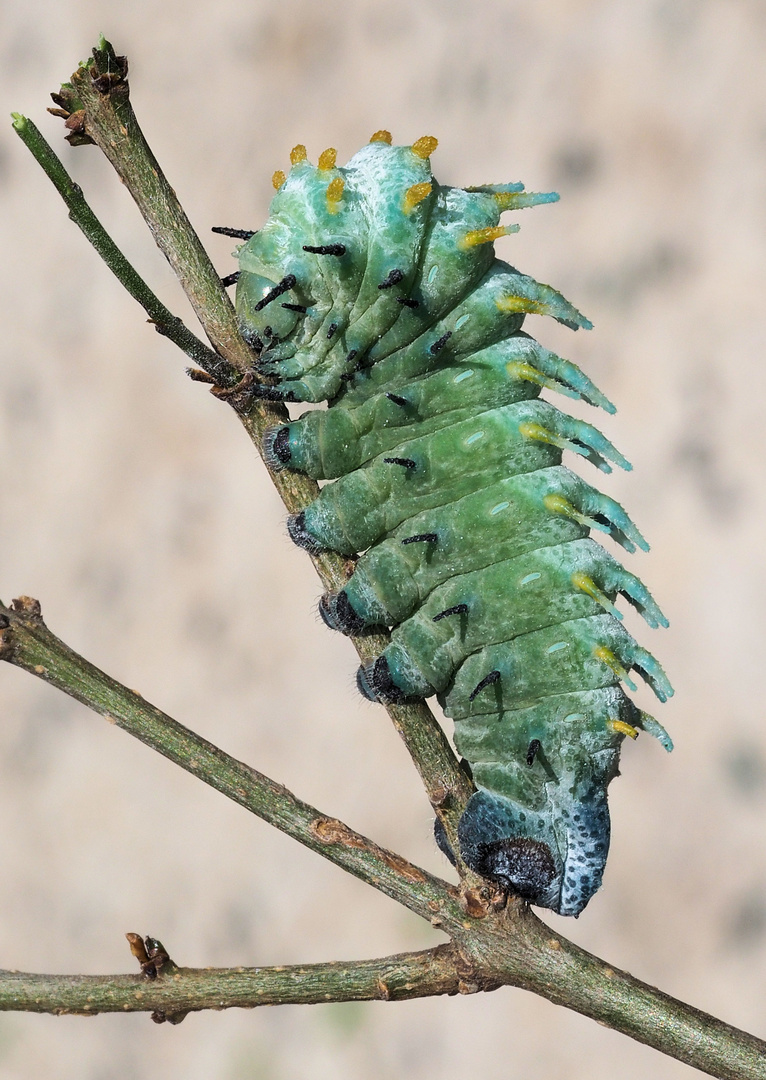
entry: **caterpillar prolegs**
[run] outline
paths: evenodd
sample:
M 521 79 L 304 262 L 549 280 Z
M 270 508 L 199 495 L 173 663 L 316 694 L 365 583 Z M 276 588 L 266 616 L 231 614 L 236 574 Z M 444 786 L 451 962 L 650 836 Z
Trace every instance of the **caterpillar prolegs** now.
M 244 333 L 256 352 L 260 395 L 285 401 L 329 401 L 329 407 L 269 431 L 265 448 L 271 463 L 329 481 L 316 500 L 287 523 L 291 537 L 301 547 L 360 556 L 344 589 L 321 599 L 320 610 L 327 625 L 350 635 L 374 626 L 394 627 L 388 648 L 358 675 L 359 689 L 371 700 L 398 701 L 435 695 L 455 725 L 455 746 L 471 766 L 477 789 L 461 818 L 458 836 L 462 859 L 478 873 L 537 905 L 576 916 L 600 885 L 609 843 L 608 784 L 617 772 L 621 742 L 645 729 L 672 749 L 664 728 L 634 705 L 621 687 L 635 690 L 631 672 L 641 675 L 662 702 L 673 693 L 661 666 L 623 628 L 618 596 L 632 604 L 653 628 L 668 624 L 646 588 L 593 540 L 590 533 L 605 533 L 629 552 L 648 546 L 623 508 L 561 464 L 566 451 L 605 471 L 631 466 L 598 430 L 539 399 L 543 388 L 615 412 L 611 404 L 578 367 L 547 350 L 521 329 L 526 314 L 547 315 L 574 329 L 591 325 L 562 295 L 495 258 L 493 242 L 519 226 L 499 224 L 502 213 L 557 200 L 558 195 L 525 192 L 522 183 L 458 188 L 437 184 L 429 167 L 436 140 L 425 136 L 410 146 L 395 146 L 382 130 L 341 169 L 330 149 L 312 166 L 302 145 L 292 150 L 290 174 L 274 173 L 275 194 L 266 224 L 238 250 L 237 308 Z

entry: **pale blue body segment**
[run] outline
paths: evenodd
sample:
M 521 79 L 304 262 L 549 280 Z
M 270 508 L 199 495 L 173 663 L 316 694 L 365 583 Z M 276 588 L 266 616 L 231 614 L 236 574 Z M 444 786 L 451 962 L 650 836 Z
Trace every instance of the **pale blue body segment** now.
M 435 139 L 394 147 L 387 132 L 380 132 L 342 169 L 330 149 L 312 166 L 302 146 L 292 150 L 290 174 L 274 174 L 276 192 L 266 224 L 240 248 L 237 306 L 243 332 L 255 350 L 256 392 L 267 399 L 330 403 L 266 434 L 265 452 L 272 467 L 296 469 L 326 483 L 315 500 L 287 523 L 291 537 L 302 547 L 359 557 L 344 589 L 323 597 L 319 608 L 327 625 L 351 635 L 373 626 L 393 627 L 390 645 L 357 675 L 361 692 L 378 701 L 403 701 L 435 695 L 455 724 L 456 749 L 469 761 L 477 789 L 461 818 L 458 836 L 463 861 L 500 887 L 562 914 L 578 915 L 601 883 L 609 845 L 608 784 L 617 773 L 621 742 L 645 729 L 672 749 L 664 729 L 627 698 L 636 671 L 664 702 L 673 692 L 660 665 L 622 626 L 623 599 L 636 607 L 651 628 L 668 624 L 646 587 L 590 537 L 604 533 L 630 553 L 649 546 L 621 506 L 563 466 L 563 455 L 583 458 L 603 472 L 631 466 L 597 429 L 539 398 L 546 390 L 614 412 L 614 407 L 577 366 L 547 350 L 521 329 L 526 315 L 548 315 L 574 330 L 591 325 L 560 293 L 495 258 L 493 242 L 518 227 L 500 225 L 502 213 L 556 200 L 557 195 L 528 193 L 518 184 L 449 189 L 435 182 L 429 165 Z M 451 857 L 444 835 L 436 838 Z

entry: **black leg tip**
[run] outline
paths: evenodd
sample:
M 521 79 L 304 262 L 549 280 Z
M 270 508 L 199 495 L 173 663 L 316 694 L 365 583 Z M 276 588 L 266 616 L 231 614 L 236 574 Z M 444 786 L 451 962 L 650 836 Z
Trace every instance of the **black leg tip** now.
M 287 530 L 290 537 L 297 546 L 302 548 L 311 554 L 316 555 L 325 550 L 306 529 L 305 516 L 305 512 L 301 511 L 300 513 L 288 516 L 287 525 Z
M 386 657 L 382 655 L 370 664 L 360 667 L 357 674 L 357 685 L 361 694 L 369 700 L 375 701 L 385 704 L 404 704 L 409 700 L 399 687 L 393 680 Z
M 265 434 L 263 440 L 264 456 L 269 466 L 277 469 L 287 466 L 291 460 L 289 424 L 269 429 Z
M 352 606 L 344 589 L 337 593 L 325 593 L 319 601 L 319 613 L 324 622 L 329 628 L 349 636 L 359 634 L 368 625 Z

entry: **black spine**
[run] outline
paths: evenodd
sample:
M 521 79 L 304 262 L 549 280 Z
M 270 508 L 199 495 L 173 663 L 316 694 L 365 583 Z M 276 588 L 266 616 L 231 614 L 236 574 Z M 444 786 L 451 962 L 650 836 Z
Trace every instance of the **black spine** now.
M 324 255 L 330 255 L 339 257 L 345 255 L 346 251 L 346 247 L 342 244 L 330 244 L 317 246 L 303 245 L 303 250 L 309 253 Z
M 254 310 L 259 311 L 282 295 L 290 290 L 296 283 L 296 279 L 294 275 L 290 274 L 285 277 L 260 301 L 255 306 Z
M 248 230 L 225 227 L 212 227 L 211 231 L 215 233 L 245 240 L 248 240 L 255 235 L 256 230 Z
M 432 355 L 437 355 L 444 347 L 452 335 L 452 331 L 448 331 L 431 345 L 429 350 Z
M 469 701 L 472 702 L 482 690 L 498 681 L 501 677 L 501 673 L 497 670 L 493 670 L 484 677 L 477 685 L 469 696 Z
M 469 609 L 468 605 L 464 603 L 461 603 L 445 609 L 432 618 L 432 621 L 436 622 L 452 615 L 458 614 L 462 615 L 468 613 Z

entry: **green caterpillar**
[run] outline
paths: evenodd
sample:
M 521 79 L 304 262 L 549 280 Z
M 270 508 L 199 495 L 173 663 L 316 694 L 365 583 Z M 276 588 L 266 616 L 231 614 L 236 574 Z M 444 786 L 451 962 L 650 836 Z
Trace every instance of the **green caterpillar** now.
M 316 500 L 287 523 L 293 541 L 312 552 L 328 549 L 359 558 L 345 588 L 322 598 L 319 608 L 327 625 L 350 635 L 378 625 L 394 627 L 388 648 L 357 675 L 360 689 L 369 699 L 395 702 L 435 695 L 455 724 L 455 745 L 470 765 L 477 789 L 459 821 L 460 855 L 470 867 L 506 890 L 562 914 L 577 915 L 600 885 L 609 845 L 608 784 L 617 772 L 621 742 L 644 728 L 672 750 L 664 728 L 632 704 L 620 685 L 636 690 L 630 672 L 638 672 L 662 702 L 673 693 L 661 666 L 623 628 L 615 600 L 622 595 L 654 628 L 668 624 L 647 589 L 589 536 L 604 532 L 629 552 L 648 546 L 622 507 L 561 465 L 566 450 L 605 471 L 630 465 L 598 430 L 538 398 L 544 388 L 613 412 L 614 407 L 576 366 L 548 351 L 521 329 L 526 314 L 549 315 L 573 329 L 592 325 L 558 293 L 495 258 L 493 242 L 519 227 L 499 225 L 501 213 L 557 200 L 557 194 L 526 193 L 520 183 L 451 189 L 434 181 L 429 162 L 437 140 L 425 136 L 410 146 L 392 146 L 388 132 L 379 132 L 344 168 L 337 167 L 335 150 L 326 150 L 313 167 L 301 145 L 292 150 L 290 174 L 274 173 L 275 194 L 267 223 L 240 248 L 236 303 L 241 326 L 257 357 L 258 393 L 270 399 L 331 403 L 267 433 L 265 447 L 270 463 L 329 481 Z M 436 841 L 454 859 L 441 829 Z

